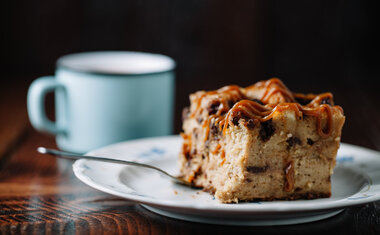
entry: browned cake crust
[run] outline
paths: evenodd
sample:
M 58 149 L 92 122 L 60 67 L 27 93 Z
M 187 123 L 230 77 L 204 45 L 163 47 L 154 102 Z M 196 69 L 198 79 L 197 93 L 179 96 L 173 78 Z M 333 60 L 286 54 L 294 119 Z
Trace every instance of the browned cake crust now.
M 293 93 L 278 79 L 271 79 L 266 81 L 262 81 L 246 88 L 241 88 L 237 86 L 227 86 L 215 91 L 199 91 L 190 95 L 190 108 L 185 109 L 183 113 L 183 144 L 179 159 L 180 169 L 183 177 L 188 181 L 199 187 L 214 194 L 219 201 L 226 203 L 242 201 L 284 199 L 282 200 L 309 199 L 331 196 L 331 176 L 335 163 L 336 154 L 339 147 L 341 132 L 345 119 L 342 108 L 334 105 L 332 93 L 325 93 L 317 95 L 311 94 L 306 95 Z

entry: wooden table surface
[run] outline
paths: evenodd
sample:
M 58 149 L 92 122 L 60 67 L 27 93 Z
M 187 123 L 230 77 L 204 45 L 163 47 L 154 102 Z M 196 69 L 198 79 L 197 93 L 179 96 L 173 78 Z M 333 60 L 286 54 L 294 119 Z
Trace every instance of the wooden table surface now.
M 0 86 L 0 225 L 0 233 L 5 234 L 38 234 L 42 233 L 53 234 L 61 233 L 96 234 L 106 233 L 155 234 L 197 234 L 220 233 L 237 234 L 241 233 L 270 234 L 311 234 L 380 234 L 380 201 L 349 208 L 338 215 L 331 218 L 316 222 L 298 225 L 263 227 L 244 227 L 213 225 L 187 222 L 168 218 L 153 213 L 134 203 L 93 189 L 76 179 L 71 168 L 73 162 L 37 154 L 35 150 L 37 146 L 56 147 L 54 138 L 36 132 L 30 125 L 27 118 L 25 104 L 27 85 L 21 86 L 17 84 L 7 84 Z M 380 114 L 379 99 L 376 94 L 376 87 L 369 86 L 364 88 L 354 84 L 343 87 L 337 86 L 333 88 L 337 102 L 344 107 L 347 121 L 343 131 L 343 141 L 377 150 L 380 150 Z

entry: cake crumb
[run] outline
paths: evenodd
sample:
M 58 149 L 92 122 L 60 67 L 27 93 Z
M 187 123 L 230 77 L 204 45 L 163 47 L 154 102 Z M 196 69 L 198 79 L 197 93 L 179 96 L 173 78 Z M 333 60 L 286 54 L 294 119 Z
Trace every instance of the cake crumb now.
M 175 190 L 174 189 L 174 194 L 177 195 L 178 195 L 178 192 Z

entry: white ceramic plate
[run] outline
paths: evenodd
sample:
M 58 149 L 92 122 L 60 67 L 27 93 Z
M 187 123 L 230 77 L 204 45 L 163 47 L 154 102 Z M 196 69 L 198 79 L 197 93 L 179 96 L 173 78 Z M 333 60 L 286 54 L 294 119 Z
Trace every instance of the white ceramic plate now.
M 75 175 L 85 183 L 99 190 L 137 202 L 152 211 L 169 217 L 196 222 L 230 225 L 276 225 L 301 223 L 314 221 L 330 217 L 337 214 L 347 207 L 380 200 L 380 152 L 342 143 L 338 153 L 337 164 L 332 179 L 332 197 L 324 199 L 288 201 L 254 202 L 234 204 L 221 204 L 208 193 L 178 185 L 163 177 L 153 170 L 110 163 L 86 160 L 77 160 L 73 166 Z M 124 142 L 112 145 L 90 152 L 89 155 L 110 157 L 118 159 L 134 160 L 151 164 L 159 167 L 175 175 L 178 174 L 177 158 L 181 145 L 181 139 L 177 135 L 167 137 L 151 138 Z

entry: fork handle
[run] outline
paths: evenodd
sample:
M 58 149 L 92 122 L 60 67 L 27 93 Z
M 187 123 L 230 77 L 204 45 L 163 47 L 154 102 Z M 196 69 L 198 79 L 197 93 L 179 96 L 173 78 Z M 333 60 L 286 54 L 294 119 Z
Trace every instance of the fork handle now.
M 74 153 L 57 150 L 53 149 L 49 149 L 44 147 L 39 147 L 38 146 L 37 151 L 42 154 L 48 154 L 62 158 L 74 160 L 83 159 L 99 161 L 114 163 L 121 164 L 136 166 L 141 167 L 152 169 L 158 171 L 162 174 L 168 177 L 178 183 L 183 184 L 190 186 L 192 185 L 188 182 L 182 180 L 169 174 L 165 171 L 161 169 L 154 166 L 136 162 L 124 160 L 115 159 L 102 157 L 98 157 L 82 155 Z

